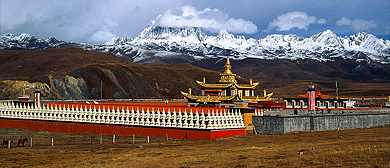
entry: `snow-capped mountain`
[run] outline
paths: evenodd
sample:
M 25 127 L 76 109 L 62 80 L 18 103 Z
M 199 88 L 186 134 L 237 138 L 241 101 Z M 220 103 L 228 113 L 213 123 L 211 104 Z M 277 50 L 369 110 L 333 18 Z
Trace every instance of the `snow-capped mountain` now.
M 50 48 L 73 48 L 71 47 L 80 48 L 88 48 L 92 47 L 92 45 L 88 45 L 81 43 L 76 43 L 57 40 L 56 38 L 52 37 L 50 37 L 44 40 L 36 37 L 32 35 L 25 33 L 20 34 L 22 35 L 17 36 L 8 33 L 1 36 L 0 41 L 0 49 L 5 50 L 36 50 Z
M 59 41 L 54 38 L 48 38 L 47 40 L 43 40 L 31 35 L 24 33 L 20 34 L 22 35 L 16 36 L 12 34 L 6 34 L 2 36 L 1 37 L 0 43 L 1 49 L 12 49 L 10 50 L 19 49 L 32 49 L 30 50 L 38 49 L 49 48 L 53 48 L 55 44 L 59 43 L 57 42 Z
M 330 30 L 319 33 L 308 38 L 290 34 L 286 35 L 275 34 L 266 36 L 265 38 L 257 40 L 251 39 L 246 40 L 244 36 L 236 36 L 227 32 L 226 30 L 221 30 L 217 36 L 208 36 L 199 28 L 168 28 L 149 25 L 141 34 L 126 44 L 132 46 L 136 50 L 142 49 L 151 50 L 158 52 L 177 52 L 191 55 L 199 59 L 210 57 L 227 56 L 235 56 L 236 59 L 254 58 L 265 59 L 312 59 L 322 61 L 328 61 L 335 57 L 339 57 L 351 59 L 362 59 L 361 54 L 366 55 L 366 60 L 383 63 L 390 63 L 390 40 L 379 39 L 373 35 L 363 32 L 359 32 L 348 37 L 340 37 Z M 142 51 L 138 56 L 138 60 L 142 60 Z
M 1 36 L 0 43 L 0 49 L 26 49 L 63 48 L 76 47 L 94 51 L 105 52 L 109 52 L 129 59 L 135 62 L 150 63 L 144 60 L 151 60 L 155 57 L 163 58 L 170 57 L 181 57 L 185 54 L 197 59 L 202 59 L 210 57 L 231 56 L 236 59 L 254 58 L 265 59 L 311 59 L 321 61 L 329 61 L 336 57 L 348 59 L 364 60 L 382 63 L 390 63 L 390 41 L 385 39 L 380 39 L 369 33 L 359 32 L 354 35 L 343 37 L 338 36 L 330 30 L 319 33 L 308 38 L 290 34 L 286 35 L 275 34 L 269 35 L 262 39 L 247 39 L 243 36 L 236 36 L 227 32 L 226 30 L 221 30 L 217 36 L 207 36 L 201 28 L 193 27 L 176 28 L 168 27 L 161 27 L 151 24 L 146 28 L 136 37 L 132 39 L 125 37 L 115 38 L 105 44 L 99 45 L 90 45 L 79 43 L 75 43 L 60 41 L 52 37 L 45 40 L 40 39 L 28 34 L 23 33 L 19 36 L 8 34 Z
M 131 42 L 131 39 L 127 37 L 120 37 L 116 38 L 112 38 L 111 41 L 106 42 L 105 45 L 122 45 L 120 44 Z

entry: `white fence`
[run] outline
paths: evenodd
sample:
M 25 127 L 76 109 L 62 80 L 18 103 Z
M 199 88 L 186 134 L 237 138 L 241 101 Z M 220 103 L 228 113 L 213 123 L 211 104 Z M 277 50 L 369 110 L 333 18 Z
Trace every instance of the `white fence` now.
M 9 102 L 0 102 L 0 117 L 6 118 L 29 119 L 40 120 L 59 121 L 78 122 L 104 124 L 116 124 L 140 126 L 149 126 L 166 127 L 200 129 L 226 129 L 245 128 L 242 116 L 239 109 L 223 109 L 217 110 L 212 109 L 210 114 L 210 110 L 208 110 L 206 115 L 203 110 L 199 114 L 197 110 L 193 113 L 192 110 L 188 113 L 186 110 L 183 112 L 174 108 L 167 111 L 162 110 L 161 112 L 159 108 L 149 108 L 152 110 L 137 107 L 136 109 L 128 107 L 116 110 L 112 108 L 104 109 L 93 107 L 77 107 L 54 106 L 49 107 L 45 106 L 40 107 L 28 106 L 20 106 L 8 101 Z
M 264 116 L 264 110 L 266 109 L 255 109 L 254 117 L 255 116 Z

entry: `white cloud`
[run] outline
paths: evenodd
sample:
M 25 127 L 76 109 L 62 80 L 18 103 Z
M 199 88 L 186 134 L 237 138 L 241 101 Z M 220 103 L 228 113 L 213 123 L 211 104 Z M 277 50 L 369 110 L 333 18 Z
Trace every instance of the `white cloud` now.
M 319 24 L 326 24 L 327 20 L 325 19 L 318 19 L 317 22 Z
M 139 34 L 154 17 L 168 9 L 181 4 L 180 0 L 161 1 L 147 0 L 114 0 L 110 1 L 104 0 L 68 0 L 64 1 L 42 0 L 1 0 L 0 11 L 0 34 L 9 33 L 18 35 L 22 33 L 28 33 L 40 38 L 46 38 L 52 36 L 60 40 L 98 44 L 105 39 L 110 40 L 109 36 L 124 36 L 133 37 Z
M 89 41 L 99 43 L 106 42 L 113 38 L 113 37 L 117 37 L 108 30 L 101 30 L 99 31 L 98 31 L 94 33 L 90 36 Z
M 350 20 L 349 18 L 343 17 L 341 19 L 336 22 L 336 26 L 351 26 L 355 31 L 368 30 L 372 28 L 374 28 L 378 25 L 372 20 L 368 21 L 369 20 L 358 19 Z
M 245 20 L 241 18 L 237 19 L 228 17 L 230 16 L 227 13 L 223 12 L 216 8 L 214 9 L 206 8 L 202 11 L 198 11 L 198 10 L 191 6 L 186 5 L 181 7 L 170 9 L 166 11 L 161 15 L 156 18 L 155 24 L 159 26 L 168 27 L 200 27 L 212 32 L 218 32 L 222 29 L 225 29 L 230 32 L 235 33 L 244 33 L 251 34 L 257 32 L 257 26 L 253 22 Z
M 295 12 L 290 12 L 280 15 L 275 19 L 271 22 L 269 23 L 268 28 L 263 30 L 262 32 L 264 32 L 268 33 L 275 28 L 276 28 L 277 31 L 287 31 L 291 29 L 296 28 L 306 30 L 308 30 L 308 26 L 317 22 L 319 24 L 325 24 L 326 20 L 325 19 L 321 19 L 317 20 L 315 16 L 309 16 L 307 13 L 298 11 L 293 11 Z

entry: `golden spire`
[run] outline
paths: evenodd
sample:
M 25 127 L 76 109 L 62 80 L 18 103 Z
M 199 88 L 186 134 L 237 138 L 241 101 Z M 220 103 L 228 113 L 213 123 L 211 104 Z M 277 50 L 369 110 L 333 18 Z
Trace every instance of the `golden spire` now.
M 225 71 L 224 74 L 232 74 L 231 69 L 231 67 L 229 57 L 227 57 L 227 61 L 224 67 L 225 67 Z
M 225 71 L 221 74 L 220 73 L 221 80 L 220 78 L 219 83 L 234 83 L 236 82 L 235 78 L 236 74 L 233 74 L 231 70 L 231 67 L 229 57 L 227 57 L 227 59 L 226 63 L 224 67 L 225 67 Z

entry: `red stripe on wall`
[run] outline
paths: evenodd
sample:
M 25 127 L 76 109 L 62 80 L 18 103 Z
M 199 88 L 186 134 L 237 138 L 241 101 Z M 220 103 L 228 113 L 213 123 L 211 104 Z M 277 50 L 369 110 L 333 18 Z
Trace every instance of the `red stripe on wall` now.
M 166 138 L 166 134 L 168 134 L 168 137 L 174 139 L 182 139 L 186 136 L 188 140 L 211 140 L 215 139 L 231 137 L 236 136 L 245 136 L 245 129 L 214 130 L 192 129 L 169 128 L 155 127 L 139 127 L 135 126 L 115 125 L 98 124 L 90 123 L 80 123 L 70 122 L 50 121 L 34 120 L 16 119 L 12 119 L 0 118 L 0 128 L 7 128 L 24 129 L 38 131 L 43 131 L 65 133 L 74 133 L 85 134 L 87 133 L 97 135 L 103 134 L 104 135 L 110 135 L 131 136 L 133 135 L 146 137 L 147 136 L 159 138 Z

